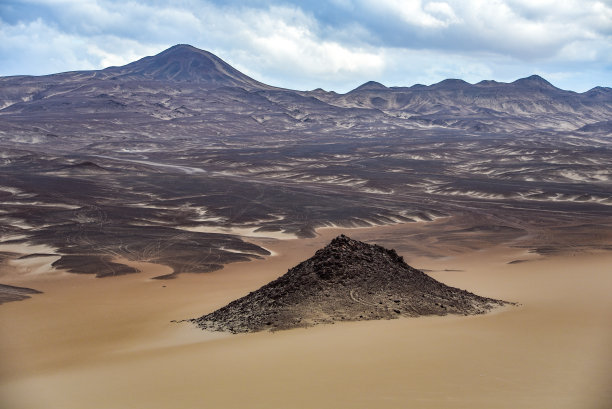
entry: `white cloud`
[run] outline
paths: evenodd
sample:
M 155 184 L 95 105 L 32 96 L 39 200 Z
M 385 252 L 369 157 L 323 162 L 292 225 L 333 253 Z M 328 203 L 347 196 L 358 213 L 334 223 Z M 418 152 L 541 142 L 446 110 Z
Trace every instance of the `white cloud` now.
M 448 3 L 442 2 L 429 2 L 424 7 L 424 11 L 436 16 L 446 23 L 446 25 L 453 23 L 457 23 L 462 22 L 456 15 L 452 7 Z
M 4 74 L 17 74 L 21 73 L 32 74 L 45 74 L 78 68 L 85 69 L 95 68 L 97 64 L 89 59 L 83 51 L 87 44 L 83 39 L 59 31 L 47 25 L 42 20 L 38 19 L 27 23 L 19 23 L 12 26 L 0 25 L 0 53 L 2 57 Z
M 442 2 L 427 2 L 424 6 L 422 0 L 363 0 L 363 4 L 367 10 L 387 16 L 397 16 L 402 19 L 405 23 L 419 27 L 432 28 L 446 27 L 458 20 L 452 8 L 448 3 Z
M 542 71 L 569 84 L 587 84 L 588 80 L 579 80 L 581 71 L 595 79 L 612 78 L 609 67 L 612 62 L 612 7 L 609 1 L 583 0 L 396 0 L 335 0 L 324 4 L 331 14 L 318 21 L 319 1 L 292 5 L 276 0 L 277 5 L 263 6 L 260 2 L 217 5 L 213 1 L 183 0 L 174 2 L 102 0 L 16 0 L 12 3 L 28 6 L 29 11 L 22 16 L 4 17 L 0 8 L 0 75 L 23 73 L 37 74 L 120 65 L 158 52 L 176 43 L 187 43 L 213 52 L 255 78 L 275 85 L 303 89 L 321 86 L 329 89 L 346 90 L 372 79 L 391 85 L 410 85 L 415 82 L 432 83 L 448 77 L 460 77 L 472 81 L 488 78 L 506 80 Z
M 307 76 L 342 76 L 354 74 L 378 75 L 384 67 L 384 62 L 380 55 L 361 49 L 348 48 L 337 42 L 321 39 L 315 34 L 316 22 L 297 11 L 292 12 L 285 9 L 277 9 L 267 13 L 256 13 L 249 15 L 243 20 L 242 32 L 245 41 L 249 42 L 257 53 L 266 57 L 259 63 L 274 67 L 282 67 Z
M 466 24 L 462 31 L 480 39 L 487 50 L 502 53 L 506 53 L 520 59 L 533 60 L 561 57 L 560 52 L 570 43 L 581 42 L 586 51 L 590 48 L 588 42 L 606 38 L 606 34 L 602 17 L 610 8 L 597 1 L 587 0 L 578 1 L 570 0 L 561 2 L 552 0 L 472 0 L 465 2 L 453 1 L 457 6 L 458 14 Z M 612 30 L 612 19 L 607 18 L 607 31 Z

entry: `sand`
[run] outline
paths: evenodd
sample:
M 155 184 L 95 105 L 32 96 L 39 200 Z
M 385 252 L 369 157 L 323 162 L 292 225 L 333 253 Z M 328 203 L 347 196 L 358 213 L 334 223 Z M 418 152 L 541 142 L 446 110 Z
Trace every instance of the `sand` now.
M 322 229 L 318 238 L 288 240 L 250 239 L 274 252 L 274 257 L 231 265 L 214 273 L 195 275 L 183 274 L 176 280 L 162 281 L 149 279 L 169 271 L 166 266 L 128 262 L 143 273 L 102 279 L 55 272 L 41 273 L 41 264 L 36 264 L 36 274 L 20 275 L 6 268 L 2 273 L 2 284 L 21 285 L 45 292 L 30 299 L 0 306 L 0 407 L 15 408 L 327 408 L 608 408 L 612 398 L 612 253 L 598 253 L 543 257 L 505 246 L 492 246 L 443 258 L 421 257 L 400 252 L 411 265 L 428 270 L 435 279 L 482 295 L 522 303 L 487 315 L 467 317 L 441 317 L 346 323 L 271 333 L 232 335 L 205 332 L 170 320 L 190 318 L 207 313 L 285 273 L 288 268 L 307 258 L 341 231 L 357 239 L 376 237 L 411 240 L 410 233 L 421 226 L 409 225 L 364 229 Z M 508 265 L 517 258 L 528 261 Z

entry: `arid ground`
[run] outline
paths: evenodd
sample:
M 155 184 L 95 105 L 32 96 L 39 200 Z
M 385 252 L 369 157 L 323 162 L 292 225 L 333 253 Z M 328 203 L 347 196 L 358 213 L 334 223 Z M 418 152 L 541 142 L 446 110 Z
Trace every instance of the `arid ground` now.
M 479 316 L 406 319 L 324 325 L 306 329 L 236 335 L 205 332 L 185 323 L 170 322 L 209 312 L 283 274 L 286 269 L 307 258 L 341 231 L 361 240 L 410 247 L 429 246 L 421 237 L 434 237 L 449 227 L 449 220 L 359 229 L 320 229 L 316 238 L 286 240 L 251 238 L 253 242 L 273 252 L 265 259 L 231 264 L 219 271 L 164 281 L 150 279 L 168 271 L 168 267 L 147 263 L 127 263 L 143 272 L 103 280 L 50 270 L 48 257 L 10 265 L 16 274 L 4 268 L 2 280 L 14 285 L 35 288 L 44 292 L 28 300 L 4 304 L 0 310 L 3 329 L 0 344 L 2 358 L 0 396 L 5 408 L 107 408 L 111 407 L 186 408 L 196 407 L 395 408 L 415 407 L 428 408 L 606 408 L 612 397 L 611 381 L 612 305 L 612 253 L 599 250 L 572 252 L 542 256 L 501 241 L 488 240 L 479 250 L 448 248 L 446 257 L 399 251 L 408 263 L 423 269 L 440 281 L 487 296 L 516 301 L 522 305 Z M 431 247 L 441 251 L 443 243 Z
M 370 81 L 345 94 L 318 89 L 307 91 L 275 88 L 244 75 L 210 52 L 179 44 L 155 56 L 103 70 L 0 78 L 0 407 L 12 409 L 204 408 L 520 408 L 609 409 L 612 395 L 612 88 L 597 87 L 582 93 L 559 89 L 535 74 L 512 82 L 444 80 L 436 84 L 390 87 Z M 235 335 L 203 331 L 181 320 L 201 317 L 283 275 L 339 234 L 396 250 L 410 264 L 446 284 L 483 296 L 518 303 L 484 315 L 411 318 L 337 324 L 274 332 Z

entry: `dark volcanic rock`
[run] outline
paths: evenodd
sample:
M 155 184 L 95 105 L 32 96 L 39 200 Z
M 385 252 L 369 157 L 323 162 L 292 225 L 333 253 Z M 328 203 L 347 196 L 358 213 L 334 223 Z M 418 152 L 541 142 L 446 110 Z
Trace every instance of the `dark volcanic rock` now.
M 0 237 L 52 247 L 62 258 L 55 266 L 77 273 L 110 276 L 137 271 L 108 262 L 117 257 L 159 263 L 174 269 L 165 279 L 184 273 L 206 273 L 231 262 L 246 261 L 266 254 L 264 249 L 243 241 L 231 231 L 283 232 L 303 237 L 314 237 L 316 228 L 326 226 L 360 227 L 450 218 L 421 237 L 430 255 L 446 254 L 448 247 L 475 250 L 487 244 L 520 240 L 528 249 L 543 251 L 585 249 L 585 242 L 602 249 L 608 248 L 610 206 L 612 202 L 611 143 L 612 88 L 598 86 L 583 94 L 559 89 L 537 75 L 510 82 L 484 81 L 473 85 L 456 78 L 436 84 L 390 87 L 371 81 L 344 95 L 319 89 L 304 91 L 275 88 L 250 78 L 211 53 L 183 44 L 120 67 L 37 76 L 0 77 Z M 545 227 L 598 225 L 597 235 L 580 227 L 575 236 L 550 235 Z M 416 250 L 409 243 L 396 243 L 405 251 Z M 514 227 L 493 230 L 485 225 Z
M 29 298 L 33 294 L 41 294 L 42 292 L 37 290 L 23 287 L 19 287 L 1 284 L 0 285 L 0 304 L 13 301 L 20 301 Z
M 146 57 L 121 67 L 111 67 L 104 70 L 105 74 L 113 75 L 113 79 L 130 79 L 134 80 L 145 79 L 161 81 L 204 83 L 219 86 L 236 86 L 248 89 L 274 89 L 257 81 L 240 72 L 213 54 L 185 44 L 178 44 L 154 56 Z
M 57 269 L 64 269 L 72 273 L 85 274 L 95 274 L 97 278 L 122 275 L 140 272 L 137 269 L 123 264 L 112 262 L 109 256 L 91 255 L 80 255 L 62 255 L 60 259 L 54 262 L 52 266 Z
M 401 316 L 416 317 L 424 315 L 469 314 L 481 314 L 508 302 L 481 297 L 466 291 L 447 286 L 435 280 L 424 273 L 407 265 L 395 251 L 353 240 L 341 234 L 324 248 L 317 251 L 314 256 L 291 269 L 280 278 L 214 312 L 192 320 L 203 329 L 236 333 L 286 329 L 312 326 L 320 323 L 397 318 Z
M 84 161 L 77 163 L 63 166 L 60 170 L 64 170 L 79 173 L 106 173 L 110 171 L 101 166 L 93 162 L 89 161 Z
M 367 91 L 388 90 L 388 87 L 378 82 L 374 81 L 369 81 L 349 92 Z

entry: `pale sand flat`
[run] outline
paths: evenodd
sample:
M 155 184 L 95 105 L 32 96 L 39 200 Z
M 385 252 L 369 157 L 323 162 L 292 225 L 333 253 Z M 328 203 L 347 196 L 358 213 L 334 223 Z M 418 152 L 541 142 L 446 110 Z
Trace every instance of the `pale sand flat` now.
M 25 279 L 28 285 L 44 292 L 28 300 L 0 306 L 0 402 L 4 408 L 32 408 L 262 408 L 606 408 L 612 398 L 612 325 L 612 253 L 534 259 L 530 263 L 506 264 L 514 259 L 526 259 L 524 251 L 499 246 L 438 260 L 406 254 L 407 263 L 431 271 L 433 278 L 484 296 L 519 302 L 523 305 L 483 316 L 426 318 L 347 323 L 271 333 L 260 333 L 232 336 L 212 334 L 170 320 L 195 317 L 218 308 L 281 275 L 298 262 L 309 257 L 343 229 L 326 229 L 319 238 L 281 241 L 252 239 L 277 254 L 264 260 L 231 264 L 221 271 L 198 275 L 183 274 L 175 280 L 160 282 L 149 278 L 169 272 L 165 266 L 129 262 L 143 273 L 105 279 L 68 275 Z M 348 234 L 358 239 L 404 233 L 409 236 L 411 225 L 351 230 Z M 6 284 L 19 285 L 21 281 L 16 277 Z

